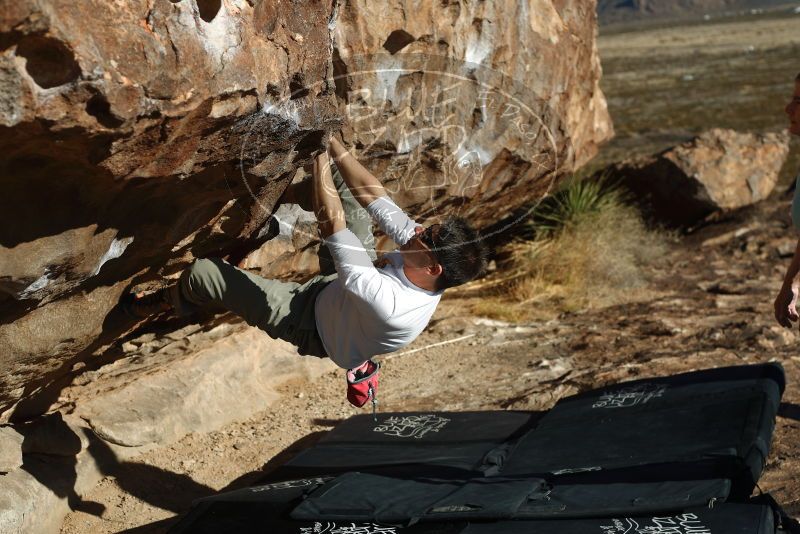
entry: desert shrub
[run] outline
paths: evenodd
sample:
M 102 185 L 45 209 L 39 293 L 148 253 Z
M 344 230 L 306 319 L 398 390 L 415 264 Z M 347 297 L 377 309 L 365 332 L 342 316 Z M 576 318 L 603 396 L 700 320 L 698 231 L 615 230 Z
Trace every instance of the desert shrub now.
M 588 305 L 604 305 L 626 299 L 632 289 L 645 287 L 644 267 L 666 251 L 666 239 L 662 233 L 647 228 L 638 210 L 628 203 L 628 196 L 624 190 L 603 178 L 572 181 L 554 195 L 543 201 L 535 211 L 530 224 L 535 237 L 521 246 L 513 256 L 512 263 L 526 274 L 509 285 L 509 293 L 517 301 L 558 300 L 564 309 L 582 308 Z
M 560 312 L 608 305 L 634 299 L 646 289 L 646 267 L 666 253 L 668 236 L 645 225 L 638 210 L 630 204 L 625 191 L 602 178 L 570 181 L 560 190 L 537 205 L 527 226 L 526 239 L 514 242 L 506 249 L 508 260 L 502 270 L 513 275 L 508 281 L 494 288 L 494 295 L 488 295 L 486 300 L 503 302 L 506 309 L 498 303 L 483 302 L 472 310 L 476 313 L 506 320 L 512 317 L 543 317 Z

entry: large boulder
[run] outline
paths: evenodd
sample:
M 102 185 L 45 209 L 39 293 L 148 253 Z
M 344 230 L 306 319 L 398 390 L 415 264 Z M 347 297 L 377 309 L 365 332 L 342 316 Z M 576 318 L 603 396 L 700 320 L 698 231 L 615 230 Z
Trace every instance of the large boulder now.
M 102 352 L 133 325 L 108 315 L 129 284 L 177 271 L 198 255 L 229 255 L 254 239 L 298 164 L 307 163 L 323 134 L 338 124 L 336 97 L 325 85 L 291 101 L 293 108 L 269 105 L 290 97 L 292 85 L 330 76 L 330 3 L 307 0 L 285 7 L 279 2 L 248 3 L 244 0 L 135 1 L 120 3 L 29 0 L 7 4 L 0 13 L 0 146 L 5 157 L 0 165 L 5 192 L 0 201 L 8 222 L 0 230 L 0 420 L 28 416 L 46 409 L 57 397 L 74 365 Z M 259 165 L 241 169 L 243 146 Z M 31 402 L 10 408 L 22 398 Z
M 612 131 L 600 86 L 593 0 L 494 2 L 279 0 L 133 0 L 126 2 L 23 0 L 6 4 L 0 14 L 0 146 L 4 191 L 0 203 L 5 219 L 0 236 L 0 422 L 31 417 L 48 409 L 88 361 L 103 361 L 103 355 L 135 326 L 118 314 L 117 299 L 129 286 L 175 275 L 196 257 L 221 256 L 237 263 L 258 249 L 245 263 L 268 276 L 305 277 L 315 268 L 308 258 L 292 258 L 298 252 L 313 253 L 317 237 L 310 230 L 279 231 L 272 217 L 287 186 L 310 159 L 326 133 L 344 127 L 345 139 L 385 182 L 399 203 L 421 221 L 455 211 L 470 215 L 477 226 L 484 226 L 548 191 L 559 179 L 589 159 Z M 307 216 L 291 216 L 307 228 Z
M 789 151 L 789 138 L 787 133 L 770 133 L 764 134 L 744 133 L 723 129 L 712 129 L 687 142 L 654 155 L 621 162 L 600 172 L 612 181 L 620 183 L 630 189 L 646 213 L 657 221 L 674 226 L 690 225 L 717 211 L 740 208 L 764 199 L 772 192 Z

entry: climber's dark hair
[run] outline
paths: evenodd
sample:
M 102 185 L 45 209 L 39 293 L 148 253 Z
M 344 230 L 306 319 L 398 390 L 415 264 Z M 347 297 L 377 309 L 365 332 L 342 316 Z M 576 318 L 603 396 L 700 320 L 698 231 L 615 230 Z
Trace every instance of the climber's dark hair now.
M 486 267 L 488 259 L 488 248 L 479 233 L 471 227 L 465 219 L 458 217 L 447 217 L 431 235 L 432 249 L 443 271 L 437 280 L 436 289 L 441 290 L 463 284 L 481 275 Z

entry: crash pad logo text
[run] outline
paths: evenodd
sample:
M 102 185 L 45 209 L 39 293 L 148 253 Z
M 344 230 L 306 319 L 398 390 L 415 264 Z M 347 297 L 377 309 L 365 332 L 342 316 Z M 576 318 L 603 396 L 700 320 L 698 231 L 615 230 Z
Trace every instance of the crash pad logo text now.
M 250 488 L 250 492 L 258 492 L 306 487 L 320 485 L 335 478 L 331 476 L 325 476 L 323 477 L 318 477 L 306 479 L 292 480 L 273 483 L 256 487 Z
M 604 393 L 592 406 L 592 408 L 622 408 L 635 406 L 640 404 L 644 404 L 655 398 L 661 397 L 667 389 L 667 385 L 643 384 L 620 389 L 612 392 Z
M 601 527 L 602 534 L 712 534 L 711 530 L 703 524 L 697 515 L 689 513 L 671 517 L 654 517 L 648 520 L 634 519 L 630 518 L 614 519 L 612 525 L 604 526 Z
M 300 527 L 298 534 L 396 534 L 398 527 L 394 526 L 388 526 L 371 523 L 367 523 L 361 524 L 351 523 L 347 525 L 338 525 L 335 523 L 327 523 L 323 524 L 318 522 L 312 527 Z
M 419 415 L 421 416 L 390 417 L 385 421 L 374 428 L 373 430 L 388 436 L 394 436 L 404 438 L 421 438 L 426 434 L 430 432 L 437 432 L 447 424 L 450 420 L 446 418 L 435 415 Z

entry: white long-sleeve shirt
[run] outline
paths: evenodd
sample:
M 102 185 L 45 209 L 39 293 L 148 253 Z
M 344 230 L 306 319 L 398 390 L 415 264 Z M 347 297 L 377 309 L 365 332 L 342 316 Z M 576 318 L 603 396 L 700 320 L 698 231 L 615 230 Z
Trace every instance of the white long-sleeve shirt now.
M 358 237 L 348 229 L 343 229 L 324 239 L 334 261 L 338 277 L 319 293 L 315 307 L 315 320 L 320 337 L 328 355 L 338 366 L 347 369 L 356 367 L 373 356 L 396 351 L 413 341 L 426 327 L 441 297 L 442 291 L 432 292 L 412 284 L 405 275 L 403 269 L 403 255 L 399 250 L 387 253 L 389 264 L 382 268 L 375 268 Z M 367 211 L 379 227 L 396 243 L 401 246 L 414 236 L 416 224 L 389 197 L 379 197 L 367 206 Z

